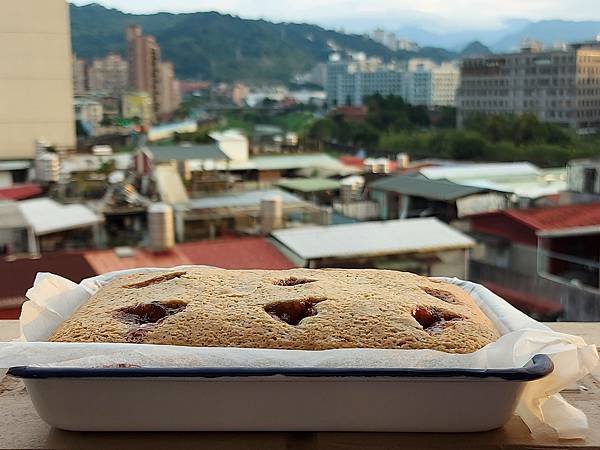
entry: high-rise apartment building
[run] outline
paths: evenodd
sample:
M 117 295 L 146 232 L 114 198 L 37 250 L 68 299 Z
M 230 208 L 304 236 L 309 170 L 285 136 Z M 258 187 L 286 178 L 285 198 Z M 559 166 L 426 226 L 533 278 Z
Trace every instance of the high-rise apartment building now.
M 86 62 L 83 58 L 78 58 L 74 53 L 72 57 L 73 81 L 73 90 L 75 95 L 82 95 L 86 92 L 88 87 L 88 83 L 86 66 Z
M 146 92 L 151 96 L 155 115 L 161 112 L 160 100 L 161 64 L 161 55 L 160 48 L 152 36 L 143 35 L 141 27 L 134 25 L 126 28 L 126 36 L 127 58 L 129 73 L 129 87 L 133 90 Z
M 579 129 L 600 129 L 600 43 L 590 42 L 557 49 L 543 49 L 537 45 L 530 45 L 524 48 L 518 53 L 512 53 L 469 58 L 463 60 L 461 68 L 461 82 L 458 94 L 458 122 L 460 126 L 468 116 L 479 113 L 488 114 L 514 114 L 533 113 L 542 121 L 554 123 Z
M 57 148 L 73 149 L 75 145 L 75 123 L 73 107 L 73 77 L 68 5 L 65 0 L 2 0 L 0 4 L 0 76 L 0 160 L 34 158 L 36 140 L 44 139 Z
M 94 59 L 90 65 L 88 72 L 88 86 L 90 91 L 97 93 L 120 96 L 125 92 L 128 86 L 128 63 L 118 54 L 111 53 L 103 58 Z
M 456 104 L 456 95 L 460 82 L 460 69 L 456 64 L 447 62 L 439 65 L 428 59 L 413 59 L 409 61 L 408 68 L 406 75 L 406 87 L 405 100 L 409 103 L 416 105 L 437 106 L 452 106 Z
M 161 68 L 160 91 L 160 114 L 168 114 L 176 110 L 179 106 L 181 102 L 179 83 L 175 76 L 173 64 L 170 62 L 162 62 L 160 68 Z
M 378 93 L 382 95 L 395 95 L 403 97 L 406 102 L 413 104 L 431 106 L 441 106 L 454 105 L 456 92 L 459 84 L 460 71 L 456 65 L 449 63 L 438 65 L 429 60 L 411 60 L 405 64 L 384 64 L 380 61 L 375 59 L 349 60 L 343 59 L 336 55 L 332 55 L 328 64 L 326 87 L 327 101 L 332 106 L 353 105 L 358 106 L 363 104 L 364 97 Z

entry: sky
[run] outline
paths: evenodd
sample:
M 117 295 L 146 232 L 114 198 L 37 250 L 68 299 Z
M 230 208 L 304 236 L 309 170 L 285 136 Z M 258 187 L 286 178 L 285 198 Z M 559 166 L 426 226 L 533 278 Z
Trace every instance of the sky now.
M 600 0 L 149 0 L 95 0 L 100 4 L 133 13 L 151 13 L 161 11 L 178 12 L 215 11 L 237 15 L 246 18 L 260 18 L 276 21 L 308 22 L 338 29 L 343 28 L 349 31 L 367 31 L 379 26 L 389 29 L 396 29 L 405 26 L 419 26 L 430 31 L 455 31 L 467 29 L 501 29 L 507 19 L 523 18 L 531 20 L 556 19 L 573 20 L 600 20 Z M 79 5 L 90 3 L 90 0 L 71 0 Z

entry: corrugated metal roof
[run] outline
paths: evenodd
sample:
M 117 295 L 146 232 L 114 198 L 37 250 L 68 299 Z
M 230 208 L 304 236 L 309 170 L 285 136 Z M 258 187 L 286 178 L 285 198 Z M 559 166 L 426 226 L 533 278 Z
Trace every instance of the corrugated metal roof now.
M 419 177 L 409 176 L 386 177 L 369 184 L 370 189 L 389 192 L 393 192 L 406 195 L 444 201 L 454 200 L 471 195 L 487 191 L 488 189 L 482 187 L 466 186 L 443 180 L 432 180 Z
M 325 178 L 292 178 L 290 179 L 284 179 L 279 181 L 276 185 L 285 189 L 307 193 L 340 189 L 340 182 L 337 180 L 333 180 Z
M 307 168 L 326 168 L 340 170 L 348 169 L 338 160 L 324 153 L 316 153 L 312 154 L 277 155 L 264 155 L 254 157 L 247 161 L 232 161 L 230 164 L 230 170 L 287 170 Z
M 414 219 L 357 223 L 331 226 L 317 226 L 273 231 L 272 236 L 300 257 L 306 260 L 331 257 L 349 257 L 384 255 L 397 255 L 410 253 L 429 252 L 447 249 L 463 249 L 473 247 L 475 242 L 469 237 L 434 218 L 421 218 Z
M 238 207 L 259 206 L 262 199 L 272 197 L 275 195 L 280 195 L 284 203 L 304 203 L 303 200 L 296 196 L 279 189 L 270 189 L 268 190 L 259 190 L 242 192 L 238 192 L 221 195 L 190 199 L 188 203 L 190 209 L 224 208 L 233 207 Z
M 25 200 L 18 203 L 18 207 L 28 223 L 33 229 L 36 235 L 40 235 L 91 226 L 102 222 L 102 219 L 86 206 L 79 204 L 64 205 L 48 198 L 40 198 L 38 199 Z
M 155 161 L 168 161 L 205 160 L 226 161 L 230 158 L 215 144 L 206 144 L 202 145 L 180 145 L 158 146 L 147 146 Z
M 540 175 L 540 169 L 536 166 L 527 162 L 515 162 L 513 163 L 483 163 L 463 164 L 455 166 L 437 167 L 427 167 L 420 170 L 421 174 L 430 179 L 446 179 L 456 181 L 462 179 L 485 179 L 490 177 L 524 175 Z

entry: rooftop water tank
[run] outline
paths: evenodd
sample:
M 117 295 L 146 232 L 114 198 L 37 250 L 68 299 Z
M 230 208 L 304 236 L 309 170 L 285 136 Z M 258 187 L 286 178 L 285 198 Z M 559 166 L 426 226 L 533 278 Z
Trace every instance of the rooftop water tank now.
M 171 206 L 163 203 L 153 203 L 148 209 L 148 222 L 150 245 L 150 249 L 157 252 L 169 250 L 173 248 L 175 244 L 175 236 L 173 210 Z

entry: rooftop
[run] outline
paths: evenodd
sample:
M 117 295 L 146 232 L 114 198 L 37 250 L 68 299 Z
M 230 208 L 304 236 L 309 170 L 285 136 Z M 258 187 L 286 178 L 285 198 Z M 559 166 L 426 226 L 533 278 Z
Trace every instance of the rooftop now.
M 596 227 L 600 228 L 600 203 L 589 203 L 587 204 L 580 204 L 568 205 L 544 208 L 524 209 L 514 209 L 502 211 L 507 215 L 537 231 L 554 231 L 577 228 L 590 227 Z
M 0 199 L 11 200 L 22 200 L 38 196 L 43 192 L 40 186 L 36 184 L 31 183 L 27 184 L 19 184 L 13 185 L 8 187 L 0 188 Z
M 304 260 L 324 258 L 395 255 L 456 249 L 465 249 L 474 246 L 474 240 L 434 218 L 420 218 L 414 219 L 357 223 L 329 226 L 316 226 L 279 230 L 272 232 L 272 236 Z
M 585 204 L 578 204 L 539 208 L 523 209 L 511 209 L 473 215 L 472 218 L 505 216 L 516 221 L 541 234 L 548 233 L 552 234 L 561 231 L 581 229 L 583 231 L 590 229 L 597 232 L 600 231 L 600 203 L 587 203 Z
M 323 168 L 341 170 L 347 169 L 340 161 L 324 153 L 308 153 L 306 154 L 272 155 L 264 155 L 256 156 L 247 161 L 232 161 L 230 164 L 230 170 L 287 170 L 309 168 Z
M 21 201 L 18 206 L 27 223 L 32 227 L 36 235 L 43 235 L 73 229 L 91 226 L 102 222 L 102 219 L 86 206 L 79 204 L 64 205 L 48 198 L 40 198 Z
M 475 194 L 488 191 L 489 189 L 481 187 L 466 186 L 443 180 L 432 180 L 414 176 L 400 175 L 402 176 L 387 177 L 380 179 L 369 184 L 369 189 L 391 192 L 443 201 L 454 200 Z
M 241 238 L 232 238 L 177 244 L 172 251 L 156 253 L 141 249 L 135 249 L 133 257 L 120 257 L 112 250 L 87 251 L 84 255 L 86 260 L 96 273 L 103 273 L 116 270 L 130 269 L 140 267 L 172 267 L 182 265 L 206 265 L 230 269 L 283 269 L 294 268 L 293 264 L 266 239 L 262 237 L 245 237 Z
M 202 145 L 176 145 L 154 146 L 148 146 L 148 150 L 152 155 L 155 161 L 161 162 L 195 160 L 205 160 L 226 161 L 230 158 L 221 150 L 217 144 L 204 144 Z
M 482 163 L 460 164 L 452 166 L 441 166 L 421 168 L 420 173 L 427 178 L 432 179 L 445 179 L 457 182 L 458 180 L 473 179 L 486 179 L 505 176 L 528 175 L 536 176 L 540 174 L 540 169 L 528 162 L 516 162 L 512 163 Z
M 291 179 L 281 179 L 276 185 L 284 189 L 306 193 L 335 190 L 340 188 L 340 182 L 337 180 L 333 180 L 325 178 L 293 178 Z
M 221 195 L 190 199 L 188 203 L 190 209 L 224 208 L 239 207 L 259 206 L 262 199 L 269 198 L 277 195 L 281 196 L 284 204 L 289 203 L 305 203 L 302 199 L 294 195 L 279 189 L 269 189 L 267 190 L 260 190 L 240 192 L 234 192 Z

